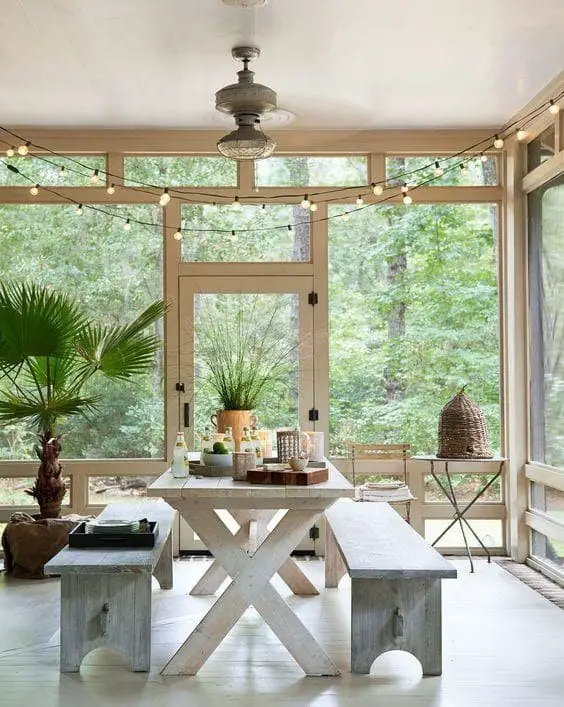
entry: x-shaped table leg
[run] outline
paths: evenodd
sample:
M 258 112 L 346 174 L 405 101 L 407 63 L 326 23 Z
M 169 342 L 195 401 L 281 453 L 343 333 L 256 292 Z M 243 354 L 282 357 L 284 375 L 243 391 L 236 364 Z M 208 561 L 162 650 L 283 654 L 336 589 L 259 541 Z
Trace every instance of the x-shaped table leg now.
M 268 534 L 268 524 L 276 514 L 277 510 L 262 510 L 258 511 L 244 510 L 230 510 L 230 515 L 236 520 L 240 527 L 235 536 L 238 543 L 252 553 L 257 549 L 249 546 L 253 539 L 249 537 L 251 528 L 256 529 L 256 540 L 259 545 Z M 318 595 L 318 591 L 292 558 L 288 557 L 278 570 L 278 574 L 293 592 L 298 595 Z M 215 593 L 228 576 L 228 574 L 219 562 L 214 561 L 189 593 L 194 596 L 205 596 Z M 256 526 L 251 525 L 256 520 Z
M 162 674 L 171 675 L 193 675 L 198 671 L 249 606 L 253 605 L 307 675 L 317 676 L 338 675 L 340 671 L 315 640 L 311 634 L 270 583 L 270 580 L 318 516 L 321 510 L 290 510 L 250 557 L 212 509 L 186 507 L 181 510 L 189 517 L 191 526 L 231 577 L 233 581 L 212 607 L 165 667 Z

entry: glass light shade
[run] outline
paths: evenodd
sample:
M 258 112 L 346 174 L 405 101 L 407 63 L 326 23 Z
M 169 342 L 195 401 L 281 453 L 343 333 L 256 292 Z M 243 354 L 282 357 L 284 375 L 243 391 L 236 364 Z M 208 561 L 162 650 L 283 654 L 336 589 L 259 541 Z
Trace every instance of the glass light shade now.
M 254 160 L 263 159 L 271 156 L 275 149 L 276 143 L 257 126 L 240 125 L 237 129 L 220 139 L 217 144 L 217 149 L 223 156 L 238 160 Z

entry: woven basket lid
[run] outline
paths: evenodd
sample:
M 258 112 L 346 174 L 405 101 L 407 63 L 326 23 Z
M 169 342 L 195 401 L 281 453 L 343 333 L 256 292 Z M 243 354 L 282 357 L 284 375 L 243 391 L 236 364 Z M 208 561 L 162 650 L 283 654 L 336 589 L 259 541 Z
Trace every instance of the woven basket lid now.
M 437 457 L 444 458 L 490 458 L 494 456 L 488 444 L 485 419 L 482 411 L 465 393 L 463 388 L 444 406 L 440 414 L 438 434 L 438 450 Z

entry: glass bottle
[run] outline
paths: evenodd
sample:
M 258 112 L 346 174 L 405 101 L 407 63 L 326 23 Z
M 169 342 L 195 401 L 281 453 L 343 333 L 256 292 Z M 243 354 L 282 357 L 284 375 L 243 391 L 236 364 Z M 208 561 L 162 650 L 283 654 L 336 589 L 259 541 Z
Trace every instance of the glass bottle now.
M 173 458 L 171 468 L 172 476 L 176 478 L 182 478 L 187 476 L 187 470 L 188 466 L 187 461 L 187 448 L 186 446 L 183 432 L 178 432 L 176 438 L 175 445 L 173 451 Z
M 213 441 L 210 427 L 206 425 L 204 432 L 201 437 L 200 454 L 203 454 L 205 450 L 211 451 L 213 447 Z
M 240 452 L 251 452 L 255 455 L 255 448 L 250 435 L 248 426 L 243 428 L 243 433 L 240 444 Z
M 262 446 L 261 441 L 258 434 L 257 428 L 254 424 L 251 428 L 251 440 L 253 444 L 256 460 L 256 467 L 262 466 L 264 461 L 263 457 Z
M 228 426 L 225 431 L 223 443 L 230 453 L 233 453 L 235 447 L 234 442 L 233 436 L 232 427 Z

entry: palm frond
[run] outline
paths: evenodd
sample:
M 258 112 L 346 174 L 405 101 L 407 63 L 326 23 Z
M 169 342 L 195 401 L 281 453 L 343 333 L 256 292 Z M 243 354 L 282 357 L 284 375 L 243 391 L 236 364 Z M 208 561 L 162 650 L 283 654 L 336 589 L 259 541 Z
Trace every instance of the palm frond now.
M 86 376 L 90 369 L 99 370 L 110 378 L 121 379 L 127 379 L 137 374 L 150 370 L 153 364 L 155 352 L 161 347 L 162 343 L 160 338 L 154 334 L 147 334 L 144 330 L 160 319 L 169 307 L 168 303 L 164 301 L 157 301 L 150 306 L 129 325 L 107 328 L 96 326 L 89 326 L 85 328 L 78 343 L 78 349 L 86 364 L 83 370 Z
M 24 283 L 0 283 L 0 361 L 5 365 L 17 364 L 32 356 L 64 356 L 73 348 L 75 340 L 87 321 L 77 305 L 65 295 L 53 292 L 46 288 Z
M 86 397 L 78 396 L 74 392 L 64 390 L 56 392 L 48 401 L 44 400 L 33 394 L 21 395 L 5 395 L 0 400 L 0 421 L 11 421 L 18 420 L 28 422 L 39 431 L 47 429 L 53 429 L 57 420 L 75 414 L 85 415 L 96 409 L 98 397 L 94 396 Z

